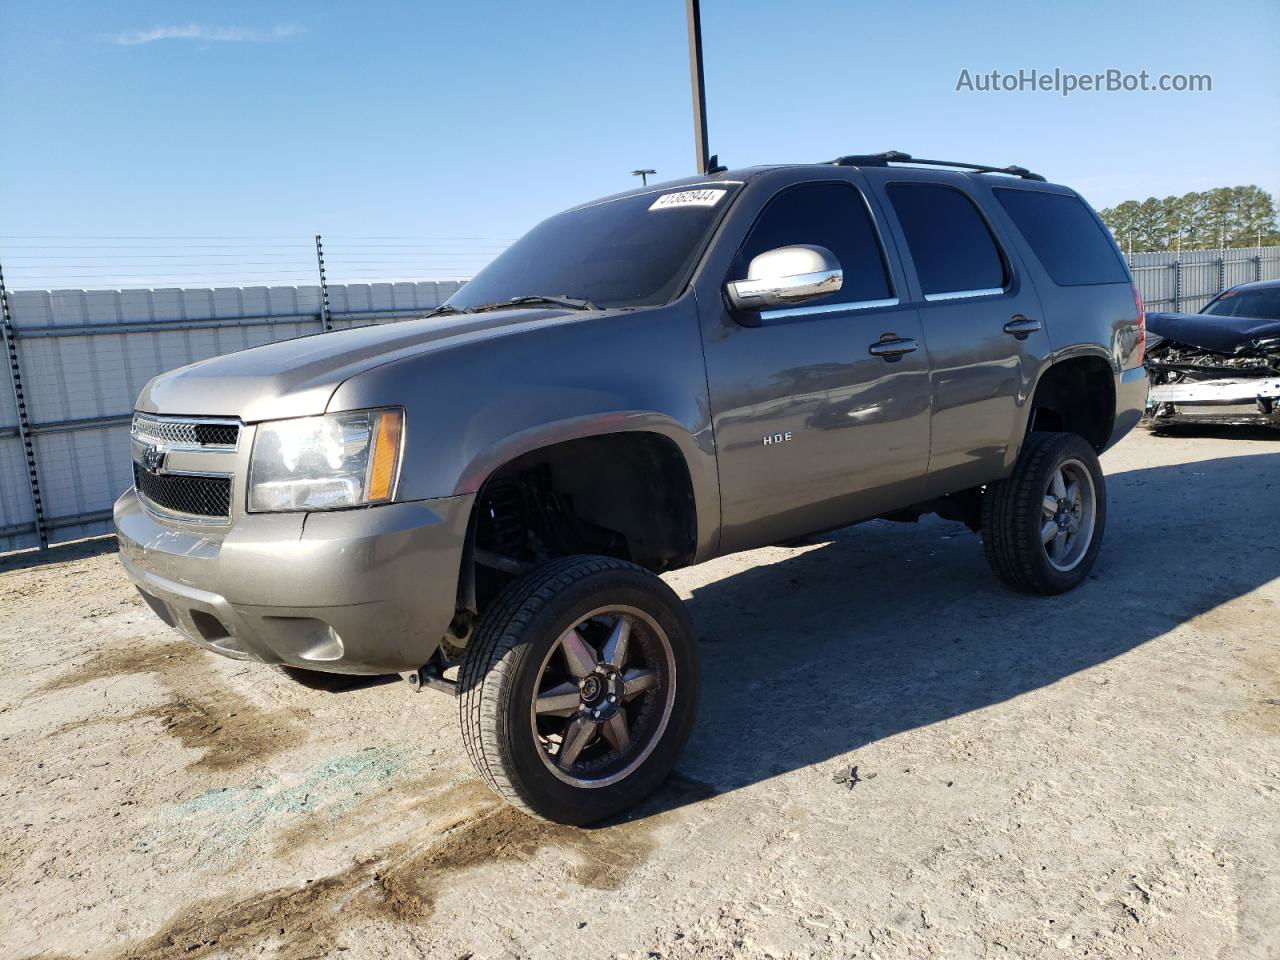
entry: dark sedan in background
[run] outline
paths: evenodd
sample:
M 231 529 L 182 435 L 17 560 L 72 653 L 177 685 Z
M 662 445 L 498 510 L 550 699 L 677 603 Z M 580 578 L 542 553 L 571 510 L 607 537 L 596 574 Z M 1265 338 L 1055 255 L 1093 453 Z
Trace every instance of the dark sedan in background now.
M 1147 413 L 1153 426 L 1191 422 L 1280 424 L 1280 279 L 1238 285 L 1221 293 L 1198 314 L 1152 313 L 1148 315 L 1147 367 L 1151 383 Z

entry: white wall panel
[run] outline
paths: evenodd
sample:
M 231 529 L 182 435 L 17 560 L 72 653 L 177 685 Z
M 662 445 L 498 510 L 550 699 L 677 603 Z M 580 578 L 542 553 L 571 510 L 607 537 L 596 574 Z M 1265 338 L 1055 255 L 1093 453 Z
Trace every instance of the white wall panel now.
M 51 540 L 65 540 L 109 531 L 104 521 L 74 522 L 69 518 L 106 511 L 131 482 L 127 422 L 67 428 L 66 421 L 109 419 L 126 420 L 141 389 L 156 374 L 207 358 L 319 332 L 320 287 L 306 285 L 282 287 L 159 288 L 155 289 L 16 291 L 9 294 L 45 507 Z M 461 282 L 420 282 L 330 285 L 331 313 L 357 315 L 334 317 L 335 329 L 406 318 L 401 312 L 431 309 L 461 287 Z M 0 381 L 0 530 L 33 521 L 24 452 L 18 438 L 3 431 L 18 424 L 6 362 Z M 35 535 L 0 535 L 0 551 L 36 545 Z
M 0 530 L 10 527 L 28 524 L 33 521 L 33 511 L 25 458 L 20 440 L 17 436 L 0 437 Z M 39 545 L 35 532 L 25 534 L 0 534 L 0 552 L 25 548 Z

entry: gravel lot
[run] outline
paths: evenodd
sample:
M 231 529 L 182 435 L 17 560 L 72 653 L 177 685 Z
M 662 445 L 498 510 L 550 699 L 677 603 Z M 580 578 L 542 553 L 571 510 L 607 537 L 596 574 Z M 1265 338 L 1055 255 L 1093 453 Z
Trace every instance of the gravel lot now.
M 392 681 L 334 693 L 306 690 L 268 669 L 221 659 L 178 640 L 135 598 L 106 540 L 0 561 L 0 956 L 7 957 L 645 957 L 1280 957 L 1280 440 L 1254 433 L 1154 437 L 1138 431 L 1103 459 L 1110 478 L 1107 540 L 1094 577 L 1074 594 L 1047 600 L 1008 593 L 988 574 L 977 538 L 954 522 L 870 523 L 801 547 L 740 554 L 668 577 L 689 603 L 703 642 L 702 716 L 675 780 L 630 821 L 587 831 L 538 824 L 501 806 L 475 779 L 458 742 L 454 700 Z M 836 783 L 856 765 L 858 783 Z

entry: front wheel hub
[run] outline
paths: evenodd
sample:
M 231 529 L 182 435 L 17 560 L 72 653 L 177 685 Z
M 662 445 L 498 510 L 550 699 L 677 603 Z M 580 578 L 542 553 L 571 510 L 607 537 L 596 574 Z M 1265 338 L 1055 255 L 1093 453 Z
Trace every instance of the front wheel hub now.
M 623 679 L 619 671 L 611 670 L 606 672 L 597 672 L 589 675 L 581 681 L 582 712 L 589 714 L 596 720 L 606 720 L 613 716 L 621 707 L 625 689 Z
M 581 681 L 580 690 L 584 706 L 594 706 L 602 698 L 604 687 L 604 682 L 600 674 L 593 673 Z

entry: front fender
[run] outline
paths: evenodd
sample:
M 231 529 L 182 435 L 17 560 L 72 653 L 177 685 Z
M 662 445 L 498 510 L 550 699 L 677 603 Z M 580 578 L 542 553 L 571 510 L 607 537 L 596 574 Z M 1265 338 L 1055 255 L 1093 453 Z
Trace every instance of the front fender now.
M 406 409 L 404 452 L 397 500 L 413 500 L 475 493 L 495 470 L 515 458 L 551 444 L 603 434 L 646 431 L 671 439 L 682 453 L 692 483 L 697 513 L 697 556 L 713 555 L 720 526 L 719 496 L 701 341 L 691 295 L 666 307 L 563 320 L 541 326 L 495 331 L 492 336 L 428 351 L 378 366 L 341 384 L 329 405 L 330 411 L 400 404 Z
M 694 563 L 713 557 L 718 546 L 720 521 L 718 488 L 713 449 L 708 449 L 702 440 L 711 438 L 709 429 L 701 439 L 670 416 L 652 411 L 609 411 L 536 425 L 502 438 L 477 454 L 459 476 L 458 489 L 473 493 L 480 489 L 487 478 L 504 465 L 523 455 L 566 441 L 629 432 L 643 432 L 664 436 L 676 445 L 688 471 L 693 492 L 697 522 L 697 539 Z

